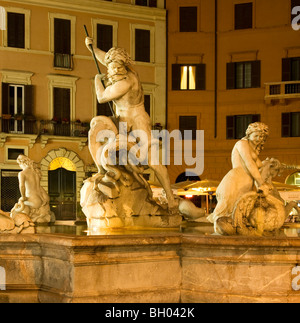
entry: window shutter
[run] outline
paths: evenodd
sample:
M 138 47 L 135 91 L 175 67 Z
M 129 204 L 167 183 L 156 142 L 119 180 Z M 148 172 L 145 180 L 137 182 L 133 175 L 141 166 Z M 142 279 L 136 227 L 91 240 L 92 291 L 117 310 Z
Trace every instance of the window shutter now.
M 259 122 L 260 122 L 261 118 L 260 114 L 254 114 L 256 115 L 252 115 L 252 123 Z
M 227 89 L 235 89 L 235 63 L 227 63 Z
M 112 116 L 112 114 L 109 103 L 101 103 L 101 104 L 97 102 L 97 116 L 102 116 L 100 115 L 107 116 Z
M 181 65 L 177 64 L 173 64 L 172 67 L 172 90 L 180 90 L 181 74 Z
M 24 86 L 24 100 L 25 104 L 24 109 L 24 114 L 28 116 L 33 116 L 34 100 L 34 95 L 33 90 L 34 92 L 34 87 L 31 85 L 26 85 L 28 86 Z M 26 120 L 25 118 L 25 125 L 24 123 L 25 129 L 25 133 L 28 134 L 34 133 L 34 131 L 35 121 Z
M 25 96 L 25 114 L 28 115 L 33 115 L 33 99 L 34 101 L 33 91 L 34 89 L 32 85 L 26 85 L 28 86 L 24 86 Z
M 113 28 L 111 25 L 97 24 L 97 47 L 106 52 L 110 50 L 113 46 Z
M 135 32 L 135 60 L 137 61 L 146 62 L 150 62 L 150 31 L 148 30 L 136 29 Z
M 252 64 L 252 74 L 251 87 L 254 88 L 259 88 L 261 85 L 261 61 L 253 61 Z
M 66 19 L 61 19 L 55 18 L 54 21 L 54 49 L 55 53 L 62 54 L 71 54 L 71 21 Z
M 70 89 L 62 88 L 54 88 L 54 117 L 58 118 L 59 119 L 65 119 L 70 120 Z
M 289 58 L 286 58 L 282 59 L 282 80 L 283 82 L 290 81 L 291 79 L 291 59 Z
M 252 28 L 253 20 L 253 4 L 251 3 L 243 3 L 241 4 L 236 4 L 235 7 L 235 29 L 245 29 Z
M 7 83 L 2 83 L 2 115 L 5 114 L 9 114 L 9 99 L 8 101 L 9 95 L 9 84 Z
M 206 64 L 197 64 L 196 67 L 196 90 L 205 90 L 206 86 Z
M 198 15 L 197 11 L 198 13 L 197 7 L 180 7 L 180 32 L 197 32 L 198 28 L 197 29 L 198 21 L 197 17 Z
M 180 116 L 179 119 L 179 130 L 181 131 L 182 137 L 183 139 L 188 140 L 196 140 L 197 121 L 197 116 Z M 191 130 L 192 132 L 192 137 L 185 136 L 184 131 L 186 130 Z
M 144 102 L 145 110 L 148 114 L 150 117 L 151 113 L 151 99 L 150 95 L 144 95 Z
M 291 114 L 289 113 L 283 113 L 282 116 L 282 137 L 290 137 L 291 135 Z
M 235 116 L 227 116 L 226 119 L 226 133 L 227 131 L 226 138 L 229 139 L 235 139 Z
M 25 15 L 23 14 L 8 12 L 7 15 L 7 41 L 8 47 L 23 48 L 25 48 Z

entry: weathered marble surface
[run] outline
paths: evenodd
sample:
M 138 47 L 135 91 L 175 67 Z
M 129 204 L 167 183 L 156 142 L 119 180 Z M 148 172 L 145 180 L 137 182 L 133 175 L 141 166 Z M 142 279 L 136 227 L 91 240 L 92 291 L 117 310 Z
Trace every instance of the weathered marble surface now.
M 95 302 L 114 303 L 121 302 L 132 303 L 226 302 L 299 302 L 300 298 L 299 292 L 292 291 L 291 274 L 292 270 L 300 260 L 300 238 L 270 238 L 219 237 L 215 235 L 183 233 L 166 231 L 141 234 L 106 236 L 77 236 L 56 234 L 0 235 L 0 265 L 6 269 L 7 279 L 7 291 L 0 291 L 0 302 Z

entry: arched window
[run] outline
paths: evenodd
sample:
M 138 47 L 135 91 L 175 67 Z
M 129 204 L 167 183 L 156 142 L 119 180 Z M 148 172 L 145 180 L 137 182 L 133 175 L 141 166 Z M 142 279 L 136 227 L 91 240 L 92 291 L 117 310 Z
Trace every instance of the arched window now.
M 289 176 L 286 180 L 286 184 L 293 185 L 295 185 L 300 186 L 300 172 L 298 171 L 294 173 Z

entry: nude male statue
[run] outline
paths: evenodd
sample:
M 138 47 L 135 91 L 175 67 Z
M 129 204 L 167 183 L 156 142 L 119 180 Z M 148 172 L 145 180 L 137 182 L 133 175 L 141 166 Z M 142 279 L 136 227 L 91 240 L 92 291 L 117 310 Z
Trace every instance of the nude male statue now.
M 107 53 L 98 48 L 94 48 L 95 55 L 101 64 L 107 67 L 107 75 L 103 74 L 96 75 L 95 80 L 95 85 L 98 103 L 105 103 L 113 101 L 116 107 L 116 115 L 119 119 L 119 122 L 127 122 L 127 133 L 136 130 L 142 130 L 147 134 L 149 147 L 148 148 L 149 166 L 154 172 L 166 192 L 168 203 L 170 213 L 174 213 L 176 208 L 178 209 L 171 187 L 168 173 L 166 167 L 162 165 L 153 165 L 151 162 L 151 121 L 149 115 L 146 113 L 144 105 L 144 93 L 137 72 L 132 68 L 133 62 L 126 51 L 120 48 L 112 48 Z M 91 51 L 90 45 L 94 44 L 92 38 L 86 37 L 85 41 L 87 48 Z M 103 86 L 102 81 L 106 81 L 106 87 Z

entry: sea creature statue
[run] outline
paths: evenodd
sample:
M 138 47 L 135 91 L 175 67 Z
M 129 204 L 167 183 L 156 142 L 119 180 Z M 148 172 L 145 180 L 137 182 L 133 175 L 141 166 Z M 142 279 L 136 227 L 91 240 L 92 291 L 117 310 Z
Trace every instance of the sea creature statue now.
M 5 233 L 17 233 L 15 234 L 24 233 L 35 233 L 35 225 L 34 223 L 28 215 L 23 213 L 17 212 L 15 209 L 16 205 L 12 210 L 10 214 L 10 212 L 4 212 L 0 209 L 0 234 Z
M 141 227 L 179 227 L 183 218 L 179 208 L 179 201 L 175 197 L 172 191 L 170 181 L 166 167 L 153 157 L 151 146 L 158 143 L 152 137 L 151 120 L 144 107 L 144 92 L 137 73 L 133 68 L 134 63 L 124 49 L 118 48 L 112 48 L 107 53 L 97 48 L 92 47 L 93 40 L 87 36 L 86 41 L 87 48 L 92 51 L 99 62 L 107 67 L 107 74 L 98 74 L 95 78 L 95 86 L 98 102 L 103 103 L 114 102 L 116 110 L 113 117 L 98 116 L 92 119 L 89 134 L 89 150 L 98 169 L 98 174 L 86 180 L 81 190 L 81 202 L 82 209 L 86 216 L 89 229 L 108 228 Z M 166 204 L 162 205 L 153 199 L 151 188 L 143 176 L 144 170 L 151 167 L 166 193 Z
M 268 127 L 260 122 L 249 125 L 246 133 L 246 137 L 240 140 L 235 146 L 232 152 L 232 160 L 233 168 L 222 180 L 217 190 L 217 195 L 218 203 L 214 213 L 209 216 L 208 220 L 214 223 L 215 230 L 216 234 L 227 235 L 260 236 L 273 234 L 281 228 L 287 219 L 292 208 L 299 210 L 294 203 L 286 205 L 275 188 L 272 183 L 272 179 L 281 173 L 283 169 L 290 168 L 290 167 L 273 158 L 261 162 L 257 157 L 263 148 L 268 135 Z
M 184 217 L 189 220 L 193 220 L 204 216 L 204 211 L 198 208 L 190 201 L 178 198 L 174 198 L 177 208 L 177 214 L 170 214 L 168 207 L 168 200 L 166 194 L 164 200 L 159 202 L 153 198 L 153 194 L 150 186 L 143 176 L 143 172 L 149 166 L 145 165 L 136 165 L 130 157 L 130 152 L 136 144 L 136 142 L 126 141 L 127 150 L 123 151 L 121 149 L 124 144 L 113 121 L 109 118 L 104 116 L 97 116 L 91 122 L 91 127 L 89 133 L 89 146 L 90 152 L 98 168 L 98 173 L 85 181 L 81 191 L 81 205 L 87 219 L 88 228 L 93 231 L 103 228 L 154 227 L 160 228 L 167 227 L 179 227 Z M 105 134 L 108 129 L 110 132 L 111 138 L 105 138 L 99 134 Z

